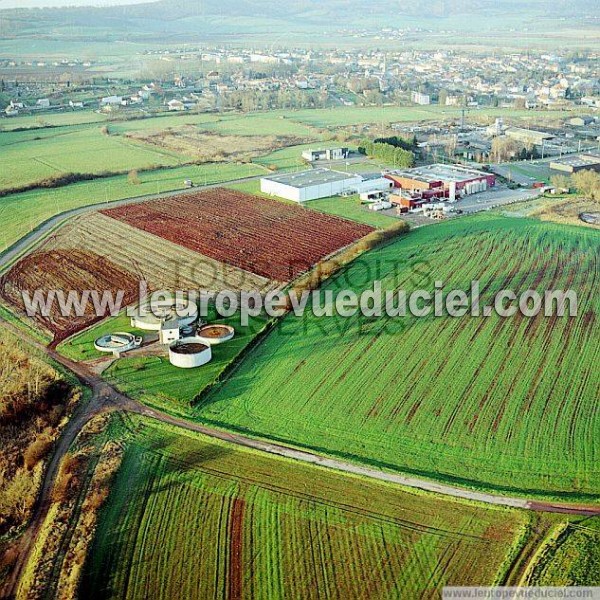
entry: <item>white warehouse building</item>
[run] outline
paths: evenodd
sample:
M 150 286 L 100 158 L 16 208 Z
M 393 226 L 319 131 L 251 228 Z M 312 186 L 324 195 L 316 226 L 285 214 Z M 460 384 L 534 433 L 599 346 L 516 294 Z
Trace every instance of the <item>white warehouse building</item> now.
M 314 169 L 296 173 L 291 173 L 261 178 L 261 192 L 297 202 L 302 202 L 339 195 L 390 190 L 393 185 L 391 181 L 379 175 L 373 176 L 365 176 L 324 169 Z

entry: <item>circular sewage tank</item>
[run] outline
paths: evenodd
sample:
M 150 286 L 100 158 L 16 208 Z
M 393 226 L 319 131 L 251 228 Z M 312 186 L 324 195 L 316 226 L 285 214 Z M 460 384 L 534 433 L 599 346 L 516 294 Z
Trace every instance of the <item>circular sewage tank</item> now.
M 217 345 L 231 340 L 235 334 L 234 328 L 227 325 L 217 324 L 215 325 L 207 325 L 200 327 L 197 331 L 197 338 L 203 341 L 201 342 L 210 345 Z
M 182 339 L 176 342 L 169 347 L 169 361 L 175 366 L 181 368 L 195 368 L 207 364 L 212 358 L 212 351 L 210 346 L 197 337 L 191 337 Z
M 123 353 L 138 347 L 141 345 L 141 338 L 137 338 L 131 334 L 123 332 L 117 332 L 117 333 L 105 335 L 95 340 L 94 347 L 97 351 L 105 353 Z
M 153 331 L 160 331 L 163 323 L 167 321 L 177 320 L 180 327 L 188 327 L 198 319 L 198 312 L 197 308 L 194 304 L 169 300 L 155 302 L 151 305 L 147 303 L 139 307 L 136 315 L 131 318 L 131 325 L 142 330 Z

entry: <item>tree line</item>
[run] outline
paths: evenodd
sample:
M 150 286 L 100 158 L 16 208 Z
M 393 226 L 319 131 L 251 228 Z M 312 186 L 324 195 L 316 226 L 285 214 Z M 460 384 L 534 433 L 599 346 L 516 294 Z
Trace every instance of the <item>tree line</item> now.
M 550 182 L 558 190 L 569 190 L 573 188 L 580 194 L 587 197 L 591 200 L 600 201 L 600 174 L 592 170 L 582 170 L 575 173 L 569 177 L 565 175 L 558 174 L 551 177 Z
M 378 159 L 399 168 L 410 168 L 415 165 L 414 140 L 411 142 L 395 136 L 391 138 L 380 138 L 374 141 L 364 140 L 359 146 L 358 151 L 363 154 L 369 157 Z

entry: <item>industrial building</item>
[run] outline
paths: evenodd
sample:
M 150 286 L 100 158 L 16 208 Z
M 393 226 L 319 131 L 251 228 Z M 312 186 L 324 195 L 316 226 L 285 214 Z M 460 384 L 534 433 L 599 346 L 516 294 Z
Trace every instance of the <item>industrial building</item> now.
M 510 127 L 505 130 L 505 135 L 522 143 L 540 146 L 549 141 L 554 139 L 555 135 L 540 131 L 539 131 L 516 127 Z
M 385 177 L 391 180 L 395 187 L 414 194 L 419 194 L 425 197 L 449 197 L 454 200 L 456 195 L 468 195 L 484 191 L 495 186 L 495 175 L 457 165 L 434 164 L 403 171 L 394 171 L 386 173 Z
M 345 148 L 340 148 L 319 149 L 315 150 L 306 150 L 302 152 L 302 158 L 310 162 L 322 160 L 332 161 L 337 160 L 343 160 L 349 157 L 350 153 L 349 148 Z
M 302 202 L 339 195 L 344 195 L 375 191 L 381 191 L 390 190 L 393 186 L 393 182 L 379 174 L 370 176 L 346 173 L 327 169 L 314 169 L 301 172 L 270 176 L 261 179 L 261 192 L 267 194 L 298 202 Z
M 431 97 L 427 94 L 416 91 L 411 91 L 411 102 L 421 105 L 431 105 Z
M 550 163 L 550 169 L 556 171 L 564 173 L 569 175 L 583 170 L 593 170 L 600 173 L 600 154 L 592 153 L 586 153 L 557 159 Z

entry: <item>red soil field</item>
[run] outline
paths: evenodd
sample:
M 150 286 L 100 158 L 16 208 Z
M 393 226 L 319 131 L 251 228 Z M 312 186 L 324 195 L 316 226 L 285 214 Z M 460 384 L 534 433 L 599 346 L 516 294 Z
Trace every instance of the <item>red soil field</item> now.
M 243 596 L 243 539 L 245 500 L 241 498 L 234 498 L 231 511 L 229 514 L 229 532 L 230 538 L 229 551 L 228 596 L 229 600 L 240 600 Z
M 106 258 L 92 252 L 74 249 L 33 253 L 14 265 L 0 280 L 0 295 L 22 312 L 25 308 L 21 292 L 26 290 L 31 298 L 37 289 L 46 293 L 50 290 L 62 290 L 67 295 L 71 289 L 79 293 L 85 290 L 97 290 L 101 296 L 104 291 L 111 291 L 115 296 L 118 290 L 123 290 L 123 306 L 130 304 L 138 298 L 138 279 L 131 273 L 119 267 Z M 53 345 L 103 318 L 96 316 L 91 299 L 83 315 L 62 316 L 56 300 L 48 316 L 37 315 L 36 320 L 44 327 L 54 334 Z
M 348 245 L 372 231 L 371 227 L 297 206 L 225 189 L 216 189 L 191 195 L 185 195 L 105 210 L 103 214 L 178 244 L 214 259 L 280 282 L 290 281 L 333 252 Z

